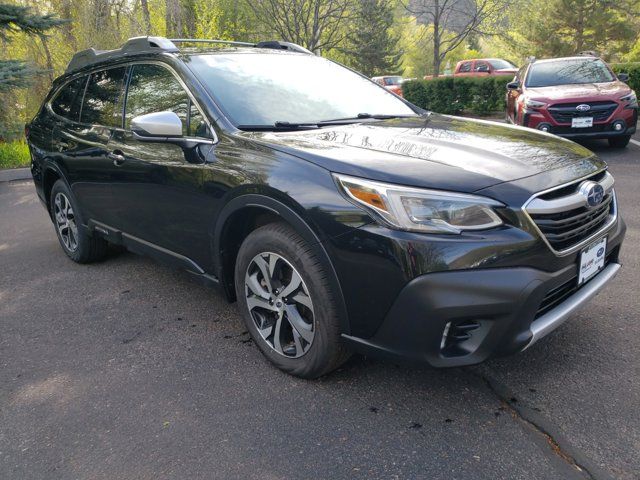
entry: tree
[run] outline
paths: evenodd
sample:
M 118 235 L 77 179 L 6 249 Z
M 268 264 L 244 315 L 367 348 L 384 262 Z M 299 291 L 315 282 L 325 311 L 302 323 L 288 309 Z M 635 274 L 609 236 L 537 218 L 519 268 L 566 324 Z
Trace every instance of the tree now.
M 247 0 L 247 3 L 253 11 L 257 20 L 263 24 L 268 30 L 272 30 L 284 40 L 299 44 L 315 53 L 319 53 L 323 49 L 330 49 L 336 47 L 347 37 L 342 28 L 348 19 L 348 10 L 351 3 L 349 0 Z
M 11 40 L 13 35 L 20 33 L 38 37 L 47 51 L 45 32 L 66 22 L 51 15 L 34 15 L 29 8 L 22 6 L 0 3 L 0 41 L 7 45 Z M 10 119 L 12 117 L 4 109 L 11 109 L 9 94 L 16 89 L 28 86 L 34 75 L 43 71 L 18 59 L 5 59 L 0 61 L 0 93 L 3 97 L 0 101 L 0 140 L 5 139 L 15 127 Z M 47 58 L 47 64 L 51 65 L 50 54 Z
M 596 51 L 607 59 L 617 57 L 629 51 L 638 31 L 633 19 L 638 19 L 640 4 L 637 0 L 536 0 L 519 3 L 518 7 L 521 12 L 509 20 L 509 28 L 504 41 L 509 44 L 523 57 L 531 55 L 539 57 L 561 56 L 572 55 L 585 50 Z
M 433 27 L 432 33 L 433 55 L 433 74 L 438 77 L 442 62 L 449 52 L 453 51 L 459 46 L 471 35 L 475 33 L 483 33 L 480 28 L 494 18 L 508 6 L 510 0 L 411 0 L 405 3 L 405 8 L 423 22 Z
M 400 62 L 401 53 L 398 48 L 399 37 L 392 30 L 394 19 L 394 4 L 389 0 L 360 0 L 353 14 L 353 22 L 350 29 L 352 33 L 348 33 L 348 45 L 340 49 L 351 58 L 350 66 L 368 76 L 390 74 L 398 71 Z

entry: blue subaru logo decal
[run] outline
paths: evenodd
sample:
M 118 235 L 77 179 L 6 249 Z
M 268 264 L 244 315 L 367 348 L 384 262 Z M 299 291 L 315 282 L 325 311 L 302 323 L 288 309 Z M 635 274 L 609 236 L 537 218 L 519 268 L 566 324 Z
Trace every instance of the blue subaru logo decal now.
M 592 208 L 596 207 L 601 204 L 604 198 L 605 194 L 604 188 L 599 183 L 592 181 L 586 181 L 581 184 L 579 188 L 579 192 L 585 197 L 586 203 L 588 207 Z
M 598 258 L 601 257 L 604 253 L 606 248 L 602 247 L 597 251 L 597 256 Z

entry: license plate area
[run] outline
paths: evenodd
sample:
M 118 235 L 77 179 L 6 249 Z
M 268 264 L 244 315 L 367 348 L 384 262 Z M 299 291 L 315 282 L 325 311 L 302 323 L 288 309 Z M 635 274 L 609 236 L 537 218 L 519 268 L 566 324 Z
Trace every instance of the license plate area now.
M 593 243 L 581 252 L 580 257 L 578 281 L 578 285 L 582 284 L 599 272 L 605 266 L 606 250 L 607 238 L 603 236 L 603 238 Z
M 572 128 L 588 128 L 593 126 L 593 117 L 575 117 L 577 118 L 572 118 Z

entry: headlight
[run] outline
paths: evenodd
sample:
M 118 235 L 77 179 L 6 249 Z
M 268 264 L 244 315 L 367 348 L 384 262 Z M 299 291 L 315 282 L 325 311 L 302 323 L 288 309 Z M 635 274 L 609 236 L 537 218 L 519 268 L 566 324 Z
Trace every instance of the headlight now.
M 435 233 L 459 233 L 464 230 L 478 230 L 492 228 L 504 223 L 492 208 L 505 206 L 494 200 L 479 196 L 405 187 L 366 180 L 353 177 L 335 174 L 336 180 L 348 197 L 394 228 L 412 231 Z
M 547 104 L 546 103 L 530 99 L 526 99 L 524 103 L 526 108 L 531 109 L 535 109 L 543 107 Z
M 636 93 L 632 91 L 631 93 L 620 98 L 621 102 L 628 102 L 627 108 L 628 107 L 638 107 L 638 103 Z

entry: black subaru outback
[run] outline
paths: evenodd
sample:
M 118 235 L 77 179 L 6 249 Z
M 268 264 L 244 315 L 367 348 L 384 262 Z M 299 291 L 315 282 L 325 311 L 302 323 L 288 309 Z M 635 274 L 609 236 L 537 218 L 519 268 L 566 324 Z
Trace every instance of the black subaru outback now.
M 356 73 L 287 42 L 186 44 L 157 37 L 139 37 L 112 51 L 86 50 L 75 55 L 64 75 L 57 79 L 39 112 L 26 128 L 36 190 L 52 220 L 63 251 L 77 263 L 102 259 L 110 242 L 190 272 L 204 282 L 220 286 L 229 300 L 237 302 L 251 335 L 266 357 L 282 370 L 303 377 L 317 377 L 339 366 L 352 350 L 444 366 L 466 365 L 525 349 L 565 321 L 575 309 L 592 297 L 617 273 L 625 225 L 618 215 L 613 176 L 592 152 L 568 140 L 522 128 L 428 113 Z

